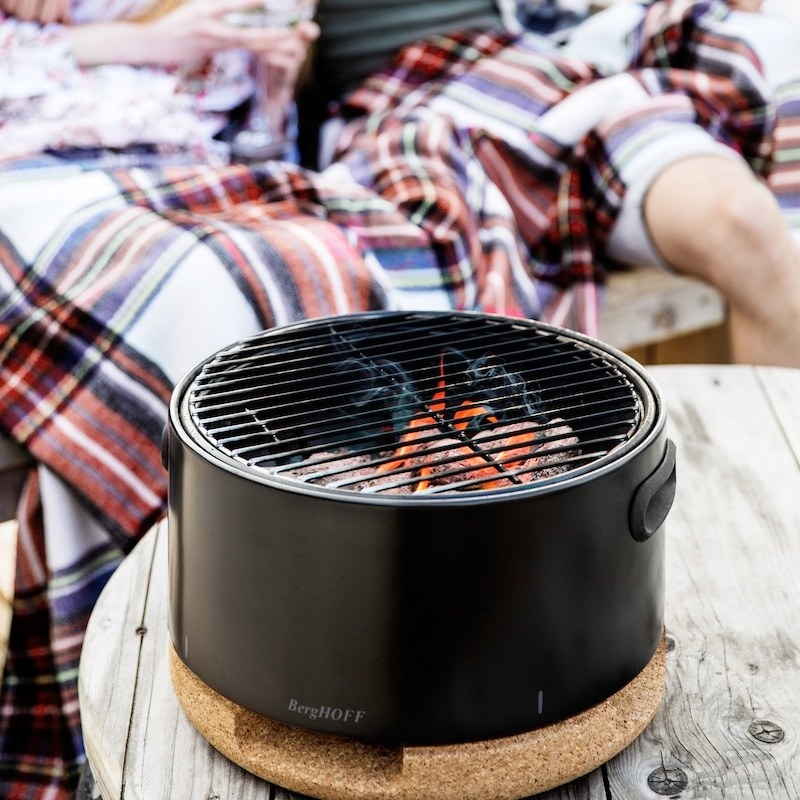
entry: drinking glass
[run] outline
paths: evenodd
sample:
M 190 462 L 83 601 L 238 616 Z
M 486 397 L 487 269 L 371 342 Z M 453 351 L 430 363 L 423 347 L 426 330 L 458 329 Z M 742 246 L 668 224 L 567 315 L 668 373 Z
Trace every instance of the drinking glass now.
M 244 125 L 233 137 L 230 144 L 232 157 L 238 161 L 248 162 L 263 161 L 284 156 L 287 148 L 287 142 L 284 134 L 273 130 L 267 110 L 267 66 L 262 58 L 254 57 L 254 90 L 248 115 Z M 232 12 L 226 16 L 226 21 L 231 24 L 247 27 L 289 27 L 313 17 L 317 0 L 262 0 L 262 4 L 241 12 Z

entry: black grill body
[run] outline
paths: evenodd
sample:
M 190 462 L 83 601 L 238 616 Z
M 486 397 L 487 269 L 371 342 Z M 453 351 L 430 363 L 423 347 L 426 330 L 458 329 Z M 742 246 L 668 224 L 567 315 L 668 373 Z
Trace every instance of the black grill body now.
M 675 454 L 665 435 L 663 402 L 653 381 L 636 363 L 599 342 L 541 324 L 485 315 L 432 313 L 369 314 L 312 321 L 266 332 L 218 353 L 187 375 L 173 393 L 165 461 L 169 465 L 170 631 L 177 654 L 210 687 L 244 707 L 289 724 L 383 743 L 430 744 L 462 742 L 511 735 L 567 718 L 611 696 L 647 666 L 662 636 L 664 604 L 664 523 L 675 492 Z M 546 439 L 554 419 L 566 420 L 577 441 L 554 447 L 560 471 L 530 472 L 523 483 L 512 474 L 499 487 L 487 488 L 467 473 L 462 484 L 397 495 L 380 488 L 414 481 L 407 469 L 351 488 L 329 453 L 366 454 L 378 464 L 420 404 L 429 407 L 443 378 L 454 402 L 483 389 L 481 403 Z M 442 426 L 430 438 L 446 436 L 453 408 L 442 408 Z M 499 378 L 486 380 L 486 357 L 503 367 Z

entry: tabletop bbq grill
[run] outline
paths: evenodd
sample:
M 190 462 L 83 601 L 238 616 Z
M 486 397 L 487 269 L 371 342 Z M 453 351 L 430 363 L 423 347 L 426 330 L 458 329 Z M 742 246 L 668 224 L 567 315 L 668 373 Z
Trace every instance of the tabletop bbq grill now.
M 186 708 L 205 693 L 312 742 L 350 742 L 355 748 L 452 748 L 534 734 L 588 714 L 652 670 L 663 631 L 663 526 L 675 492 L 675 450 L 665 435 L 663 402 L 650 376 L 633 361 L 591 338 L 534 322 L 479 314 L 397 312 L 321 319 L 270 330 L 221 350 L 187 375 L 174 390 L 164 457 L 170 473 L 169 528 L 173 679 Z M 660 697 L 659 677 L 645 703 L 651 716 Z M 548 787 L 526 782 L 513 797 Z M 195 724 L 225 752 L 196 713 Z

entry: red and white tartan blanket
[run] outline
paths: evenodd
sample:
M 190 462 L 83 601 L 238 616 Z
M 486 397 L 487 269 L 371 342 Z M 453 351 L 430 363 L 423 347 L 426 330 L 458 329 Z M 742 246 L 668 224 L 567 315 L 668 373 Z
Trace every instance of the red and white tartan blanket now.
M 0 431 L 28 448 L 40 464 L 24 498 L 11 640 L 0 700 L 0 796 L 9 800 L 70 798 L 83 757 L 76 684 L 82 634 L 96 597 L 117 563 L 165 511 L 166 477 L 160 461 L 160 439 L 171 389 L 182 374 L 213 351 L 258 330 L 304 318 L 386 308 L 451 308 L 480 310 L 536 318 L 595 334 L 605 272 L 604 244 L 625 192 L 618 165 L 662 124 L 700 126 L 740 153 L 770 182 L 790 216 L 799 210 L 800 85 L 772 93 L 760 77 L 760 64 L 747 46 L 714 30 L 727 11 L 719 1 L 654 3 L 631 33 L 625 102 L 597 103 L 597 92 L 614 79 L 588 63 L 561 56 L 544 39 L 494 32 L 441 37 L 406 49 L 395 64 L 356 92 L 341 109 L 347 121 L 335 164 L 319 173 L 276 162 L 254 170 L 239 166 L 85 171 L 74 165 L 0 173 Z

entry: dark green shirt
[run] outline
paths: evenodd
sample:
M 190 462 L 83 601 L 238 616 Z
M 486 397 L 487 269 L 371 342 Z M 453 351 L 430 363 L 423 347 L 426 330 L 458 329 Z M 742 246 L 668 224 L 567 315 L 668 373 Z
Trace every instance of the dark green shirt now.
M 309 80 L 304 82 L 298 96 L 299 120 L 298 142 L 302 163 L 313 168 L 317 162 L 319 127 L 326 117 L 330 102 L 338 100 L 348 91 L 355 88 L 371 73 L 378 69 L 405 46 L 438 33 L 447 33 L 467 29 L 495 29 L 504 25 L 495 0 L 318 0 L 317 19 L 322 33 L 315 47 L 314 63 Z
M 446 33 L 469 28 L 496 28 L 501 26 L 501 17 L 493 0 L 319 0 L 317 17 L 321 30 L 321 36 L 317 44 L 317 60 L 314 74 L 326 99 L 335 99 L 356 86 L 406 45 L 438 33 Z

